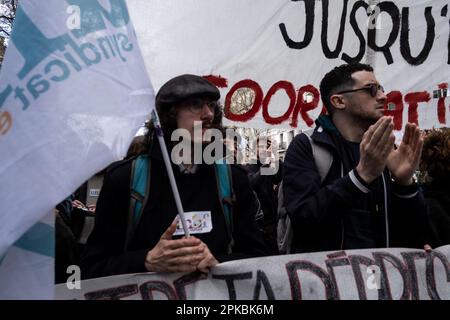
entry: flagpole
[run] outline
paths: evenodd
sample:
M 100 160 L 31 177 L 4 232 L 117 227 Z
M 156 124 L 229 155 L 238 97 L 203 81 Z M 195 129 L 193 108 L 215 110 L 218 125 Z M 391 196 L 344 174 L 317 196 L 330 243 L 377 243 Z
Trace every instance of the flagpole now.
M 153 109 L 152 114 L 152 120 L 155 130 L 161 149 L 168 175 L 178 212 L 184 230 L 185 236 L 190 236 L 189 230 L 184 216 L 184 212 L 181 201 L 178 189 L 176 183 L 172 168 L 171 163 L 165 142 L 163 133 L 158 115 L 155 109 Z

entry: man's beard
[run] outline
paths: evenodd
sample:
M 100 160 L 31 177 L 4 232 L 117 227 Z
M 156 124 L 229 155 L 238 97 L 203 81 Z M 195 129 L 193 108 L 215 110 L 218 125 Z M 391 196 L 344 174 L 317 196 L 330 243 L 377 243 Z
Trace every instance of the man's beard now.
M 207 145 L 213 141 L 214 134 L 208 134 L 208 130 L 220 130 L 220 126 L 216 124 L 214 124 L 210 122 L 204 122 L 199 126 L 193 127 L 194 136 L 192 137 L 191 135 L 191 142 L 193 145 L 196 144 L 202 144 L 203 146 Z M 197 140 L 199 137 L 195 135 L 196 130 L 201 130 L 201 137 L 200 141 Z

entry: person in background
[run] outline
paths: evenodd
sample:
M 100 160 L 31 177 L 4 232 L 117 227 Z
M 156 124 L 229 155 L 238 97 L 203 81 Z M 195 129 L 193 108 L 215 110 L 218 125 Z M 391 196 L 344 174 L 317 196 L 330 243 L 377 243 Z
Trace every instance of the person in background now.
M 261 206 L 262 214 L 262 218 L 258 221 L 261 228 L 267 245 L 272 255 L 278 254 L 278 247 L 276 238 L 278 217 L 277 210 L 278 206 L 277 191 L 277 187 L 282 179 L 282 161 L 277 159 L 274 154 L 272 148 L 272 141 L 268 138 L 259 138 L 257 142 L 257 160 L 256 164 L 249 164 L 245 166 L 249 177 L 251 187 L 255 192 Z M 273 165 L 273 161 L 278 161 L 277 165 Z M 268 168 L 272 165 L 274 170 Z
M 426 181 L 423 186 L 425 199 L 427 204 L 429 215 L 431 234 L 431 245 L 434 247 L 450 244 L 450 128 L 442 128 L 428 131 L 425 137 L 420 166 L 421 171 L 425 174 Z

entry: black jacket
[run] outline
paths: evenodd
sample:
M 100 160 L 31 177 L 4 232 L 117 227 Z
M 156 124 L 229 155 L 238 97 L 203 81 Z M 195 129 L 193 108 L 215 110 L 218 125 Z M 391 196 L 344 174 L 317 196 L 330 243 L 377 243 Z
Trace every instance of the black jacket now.
M 55 217 L 55 283 L 65 283 L 70 275 L 67 272 L 67 267 L 74 265 L 78 265 L 80 261 L 79 250 L 79 246 L 75 237 L 67 221 L 63 217 L 61 213 L 57 213 Z
M 450 187 L 447 180 L 446 182 L 432 182 L 425 186 L 424 194 L 427 205 L 430 218 L 431 239 L 430 244 L 432 247 L 436 247 L 450 244 Z
M 250 181 L 250 185 L 257 195 L 264 215 L 264 225 L 269 225 L 277 223 L 277 209 L 278 205 L 277 198 L 277 194 L 275 188 L 282 181 L 282 172 L 283 164 L 280 159 L 278 167 L 278 171 L 274 174 L 268 175 L 261 172 L 262 165 L 258 160 L 258 163 L 245 166 L 245 168 L 248 172 L 248 176 Z
M 317 127 L 311 137 L 318 144 L 322 145 L 333 154 L 333 163 L 322 185 L 312 152 L 312 148 L 307 136 L 303 134 L 297 135 L 288 148 L 284 163 L 283 187 L 284 191 L 284 203 L 293 225 L 294 235 L 292 246 L 292 252 L 305 252 L 382 247 L 422 247 L 426 242 L 423 227 L 426 223 L 426 208 L 423 197 L 416 185 L 402 186 L 393 183 L 386 168 L 382 175 L 371 184 L 367 186 L 354 170 L 359 160 L 359 151 L 349 169 L 345 170 L 335 142 L 330 133 L 321 127 Z M 351 146 L 359 150 L 359 145 Z
M 166 170 L 158 144 L 154 143 L 155 147 L 150 153 L 150 165 L 151 169 L 150 196 L 130 244 L 129 249 L 125 252 L 124 247 L 130 196 L 130 178 L 132 159 L 115 163 L 108 169 L 104 179 L 104 183 L 97 203 L 95 227 L 82 254 L 82 278 L 89 278 L 129 273 L 146 272 L 144 263 L 147 252 L 155 246 L 163 233 L 169 226 L 177 214 L 176 207 Z M 178 166 L 173 165 L 173 169 L 179 190 L 184 210 L 189 211 L 207 210 L 212 212 L 212 219 L 213 229 L 208 233 L 195 235 L 208 245 L 209 249 L 218 261 L 223 261 L 265 255 L 266 251 L 261 235 L 254 220 L 255 213 L 254 202 L 254 196 L 250 188 L 246 172 L 235 166 L 231 168 L 233 185 L 236 201 L 233 207 L 233 236 L 235 244 L 231 255 L 227 255 L 228 247 L 228 238 L 224 215 L 221 208 L 213 166 L 202 164 L 196 174 L 181 174 Z

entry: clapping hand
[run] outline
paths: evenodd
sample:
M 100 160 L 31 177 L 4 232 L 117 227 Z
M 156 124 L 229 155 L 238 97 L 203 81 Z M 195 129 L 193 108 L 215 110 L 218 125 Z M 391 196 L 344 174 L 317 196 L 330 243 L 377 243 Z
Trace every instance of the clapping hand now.
M 401 185 L 408 185 L 413 182 L 412 177 L 419 164 L 421 156 L 423 143 L 423 139 L 421 136 L 419 128 L 414 124 L 408 123 L 406 126 L 404 135 L 401 143 L 399 147 L 391 151 L 387 159 L 387 166 L 396 182 Z

